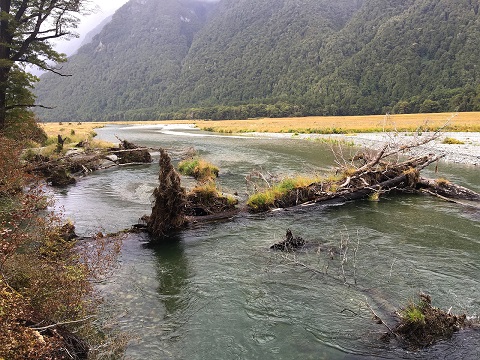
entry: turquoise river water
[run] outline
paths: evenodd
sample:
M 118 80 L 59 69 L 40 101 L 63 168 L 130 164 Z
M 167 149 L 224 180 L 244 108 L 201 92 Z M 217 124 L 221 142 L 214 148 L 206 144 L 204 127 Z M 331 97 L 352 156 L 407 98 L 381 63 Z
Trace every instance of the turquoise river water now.
M 241 216 L 228 221 L 192 226 L 178 234 L 176 240 L 164 245 L 149 248 L 145 234 L 131 234 L 125 239 L 117 268 L 112 277 L 99 286 L 105 297 L 113 326 L 130 335 L 132 339 L 127 349 L 128 359 L 397 359 L 480 359 L 480 330 L 466 330 L 456 333 L 453 338 L 421 351 L 407 351 L 395 343 L 380 340 L 387 328 L 374 322 L 367 304 L 388 321 L 393 321 L 392 313 L 416 298 L 419 291 L 431 294 L 435 306 L 474 316 L 480 315 L 480 207 L 451 204 L 432 197 L 413 195 L 382 196 L 379 202 L 358 201 L 332 206 L 316 206 L 294 211 L 280 211 L 269 214 Z M 116 142 L 115 135 L 140 145 L 170 149 L 174 163 L 180 151 L 193 146 L 204 158 L 220 167 L 219 183 L 224 192 L 237 192 L 243 200 L 247 193 L 245 178 L 253 169 L 272 174 L 321 173 L 331 168 L 335 159 L 328 145 L 306 140 L 219 136 L 195 130 L 173 129 L 156 126 L 118 126 L 97 129 L 99 138 Z M 129 227 L 151 211 L 152 193 L 158 178 L 158 163 L 148 165 L 125 167 L 101 171 L 80 180 L 76 185 L 55 192 L 55 197 L 65 214 L 75 222 L 78 234 L 87 236 L 99 231 L 114 232 Z M 478 168 L 440 163 L 438 175 L 426 170 L 426 176 L 446 178 L 480 192 L 480 173 Z M 269 246 L 283 237 L 287 228 L 310 242 L 307 249 L 294 255 L 269 251 Z M 329 249 L 339 249 L 341 242 L 349 246 L 348 258 L 344 265 L 345 281 L 338 254 L 330 254 Z M 192 180 L 183 179 L 188 186 Z

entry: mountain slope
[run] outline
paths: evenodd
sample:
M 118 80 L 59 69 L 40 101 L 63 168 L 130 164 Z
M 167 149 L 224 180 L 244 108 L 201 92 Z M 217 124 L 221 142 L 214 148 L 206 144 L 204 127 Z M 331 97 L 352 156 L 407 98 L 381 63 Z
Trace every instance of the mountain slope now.
M 192 0 L 132 0 L 121 8 L 91 43 L 84 46 L 70 60 L 63 70 L 75 76 L 66 78 L 45 75 L 37 88 L 38 102 L 44 105 L 57 105 L 54 110 L 39 110 L 38 115 L 45 120 L 141 119 L 167 117 L 207 117 L 212 118 L 330 114 L 370 114 L 390 111 L 403 112 L 462 110 L 480 110 L 480 89 L 476 66 L 480 63 L 480 55 L 477 49 L 480 29 L 479 0 L 222 0 L 217 3 Z
M 90 43 L 80 48 L 76 55 L 72 56 L 62 70 L 72 77 L 60 77 L 50 74 L 44 75 L 36 91 L 39 103 L 57 106 L 46 115 L 59 119 L 75 119 L 84 120 L 101 118 L 106 114 L 114 114 L 141 107 L 154 107 L 160 93 L 180 76 L 182 60 L 187 54 L 194 35 L 205 22 L 210 5 L 193 1 L 157 0 L 131 0 L 115 13 L 112 19 Z

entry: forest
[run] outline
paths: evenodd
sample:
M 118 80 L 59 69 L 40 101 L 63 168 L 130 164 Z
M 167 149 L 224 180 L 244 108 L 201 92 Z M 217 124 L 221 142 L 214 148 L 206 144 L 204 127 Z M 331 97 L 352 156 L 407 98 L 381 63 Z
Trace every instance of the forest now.
M 63 65 L 62 72 L 72 77 L 59 77 L 54 74 L 44 74 L 36 87 L 37 103 L 54 109 L 38 108 L 37 115 L 44 121 L 66 121 L 174 119 L 238 119 L 262 117 L 325 115 L 349 115 L 457 111 L 480 111 L 480 89 L 477 65 L 480 61 L 477 47 L 479 35 L 479 0 L 414 0 L 392 1 L 362 0 L 317 1 L 312 0 L 238 1 L 200 2 L 196 0 L 168 0 L 162 1 L 130 1 L 115 13 L 112 19 L 92 41 L 84 46 Z

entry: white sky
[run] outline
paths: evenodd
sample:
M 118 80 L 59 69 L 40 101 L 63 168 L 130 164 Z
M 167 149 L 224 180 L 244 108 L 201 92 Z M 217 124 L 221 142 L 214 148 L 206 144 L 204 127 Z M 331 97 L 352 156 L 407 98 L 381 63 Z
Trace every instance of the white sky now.
M 119 8 L 129 0 L 88 0 L 96 10 L 93 14 L 88 15 L 81 18 L 81 22 L 76 31 L 80 36 L 79 38 L 75 38 L 68 41 L 64 40 L 58 41 L 55 47 L 57 51 L 65 53 L 69 55 L 78 48 L 86 34 L 100 23 L 104 19 L 115 12 Z

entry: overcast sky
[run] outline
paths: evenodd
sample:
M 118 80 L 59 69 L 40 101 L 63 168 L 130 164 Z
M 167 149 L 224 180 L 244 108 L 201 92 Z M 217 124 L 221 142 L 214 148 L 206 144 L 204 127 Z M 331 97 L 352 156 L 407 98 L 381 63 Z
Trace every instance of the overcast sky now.
M 85 35 L 104 19 L 115 12 L 119 8 L 129 0 L 89 0 L 96 9 L 93 14 L 82 17 L 80 25 L 76 31 L 81 37 L 77 39 L 72 39 L 68 41 L 64 40 L 58 42 L 55 48 L 57 51 L 65 53 L 69 55 L 79 47 Z

